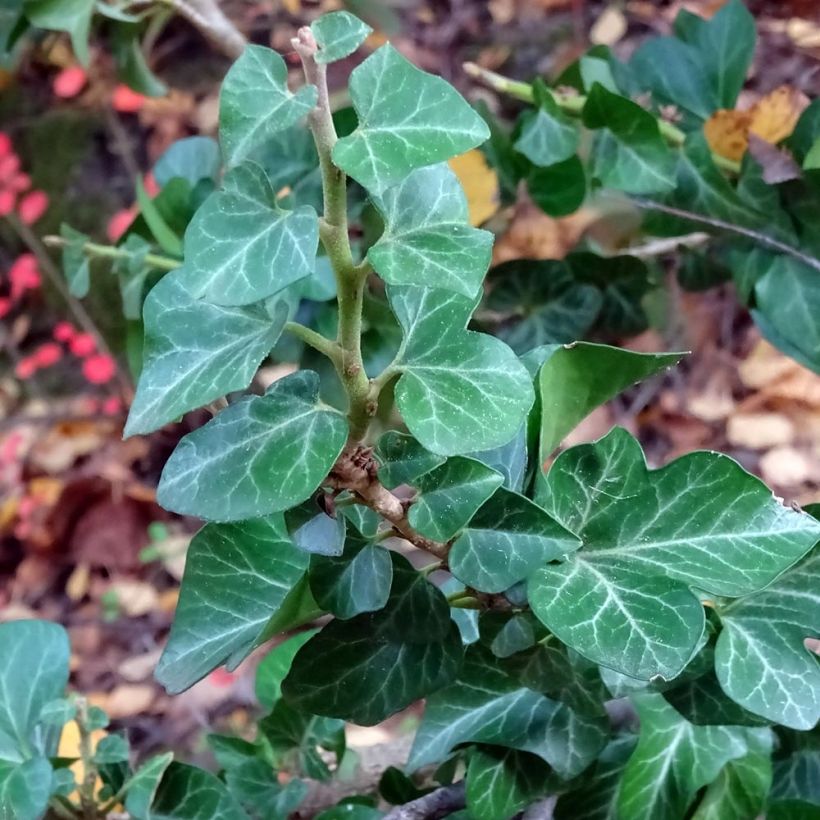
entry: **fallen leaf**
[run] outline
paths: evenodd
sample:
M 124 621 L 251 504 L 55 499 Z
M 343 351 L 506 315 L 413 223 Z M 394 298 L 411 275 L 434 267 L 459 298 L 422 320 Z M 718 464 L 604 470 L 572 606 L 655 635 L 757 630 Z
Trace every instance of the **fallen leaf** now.
M 143 581 L 127 579 L 121 579 L 113 582 L 109 587 L 109 591 L 116 595 L 117 602 L 122 612 L 129 617 L 138 617 L 156 610 L 159 604 L 159 596 L 155 588 L 150 584 Z
M 499 186 L 497 174 L 488 164 L 482 152 L 476 148 L 449 160 L 449 164 L 459 179 L 467 197 L 471 224 L 477 226 L 482 224 L 495 214 L 499 206 Z
M 748 151 L 762 168 L 762 175 L 765 182 L 772 185 L 779 184 L 794 179 L 800 178 L 801 174 L 800 168 L 790 153 L 784 149 L 781 149 L 759 137 L 754 133 L 750 133 L 748 139 Z
M 156 649 L 139 655 L 128 658 L 120 663 L 117 669 L 118 674 L 125 680 L 131 683 L 135 683 L 148 679 L 152 676 L 160 657 L 162 651 L 160 647 Z
M 146 712 L 152 704 L 156 696 L 156 690 L 152 685 L 138 683 L 120 684 L 103 698 L 103 703 L 99 704 L 109 716 L 113 720 L 131 717 Z
M 622 39 L 627 30 L 627 21 L 622 11 L 617 5 L 608 5 L 592 26 L 590 30 L 589 38 L 592 43 L 598 45 L 613 45 Z
M 67 596 L 71 601 L 76 602 L 80 600 L 87 594 L 89 588 L 90 570 L 88 564 L 80 563 L 74 569 L 66 582 L 65 588 L 65 592 Z
M 736 446 L 759 450 L 768 449 L 776 446 L 789 444 L 794 440 L 795 434 L 794 424 L 788 417 L 780 413 L 768 412 L 758 413 L 738 413 L 729 418 L 726 431 L 727 437 L 730 443 Z
M 760 458 L 760 469 L 763 479 L 769 484 L 778 487 L 795 487 L 809 480 L 812 476 L 812 467 L 809 459 L 805 453 L 791 446 L 784 446 L 771 449 Z
M 712 152 L 731 160 L 740 161 L 748 146 L 748 135 L 751 122 L 751 116 L 749 112 L 726 109 L 722 109 L 715 112 L 704 124 L 704 133 Z

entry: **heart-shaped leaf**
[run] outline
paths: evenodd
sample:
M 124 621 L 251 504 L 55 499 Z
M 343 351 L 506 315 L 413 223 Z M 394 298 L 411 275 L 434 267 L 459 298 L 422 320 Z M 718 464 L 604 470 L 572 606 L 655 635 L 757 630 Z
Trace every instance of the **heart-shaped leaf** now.
M 550 166 L 564 161 L 575 155 L 580 140 L 580 130 L 560 110 L 551 93 L 547 91 L 541 95 L 539 108 L 534 114 L 526 119 L 514 147 L 535 165 L 543 167 Z
M 478 820 L 508 820 L 545 793 L 550 772 L 546 763 L 535 755 L 508 749 L 493 749 L 488 747 L 471 752 L 466 777 L 467 784 L 466 797 L 470 816 Z
M 342 414 L 318 402 L 319 376 L 311 371 L 301 371 L 274 383 L 264 396 L 245 398 L 227 408 L 204 426 L 183 438 L 165 465 L 157 493 L 159 503 L 166 509 L 215 521 L 237 521 L 287 509 L 308 498 L 326 476 L 344 447 L 347 435 L 347 423 Z
M 214 775 L 202 769 L 173 761 L 165 772 L 158 789 L 150 813 L 150 820 L 195 820 L 206 817 L 224 820 L 249 820 L 236 799 L 228 790 L 224 783 Z
M 376 454 L 381 463 L 378 472 L 379 480 L 387 487 L 392 489 L 402 484 L 411 483 L 425 473 L 444 463 L 446 458 L 424 449 L 412 436 L 394 431 L 388 431 L 379 439 Z
M 136 820 L 150 820 L 150 808 L 161 780 L 166 770 L 173 760 L 173 753 L 169 752 L 152 758 L 142 764 L 130 778 L 125 789 L 126 796 L 125 807 L 129 814 Z
M 90 56 L 88 43 L 92 17 L 96 6 L 95 0 L 25 0 L 24 9 L 26 17 L 35 26 L 45 29 L 67 32 L 70 36 L 72 49 L 77 58 L 83 66 L 89 66 Z
M 533 390 L 529 375 L 510 349 L 499 340 L 483 334 L 463 330 L 476 304 L 462 296 L 427 288 L 388 288 L 388 296 L 393 310 L 403 329 L 404 339 L 395 366 L 402 374 L 395 388 L 396 401 L 403 418 L 413 435 L 430 451 L 444 455 L 487 449 L 508 442 L 517 432 L 533 401 Z
M 330 63 L 343 59 L 357 50 L 373 29 L 353 14 L 343 11 L 324 14 L 311 24 L 310 28 L 314 35 L 320 49 L 315 58 L 317 63 Z
M 458 179 L 446 163 L 415 170 L 405 180 L 372 199 L 384 218 L 385 228 L 381 238 L 368 250 L 368 257 L 377 273 L 388 283 L 394 285 L 418 285 L 452 290 L 472 298 L 477 294 L 490 262 L 493 237 L 491 233 L 470 226 L 467 201 Z
M 353 133 L 340 139 L 333 148 L 333 161 L 372 193 L 378 194 L 400 181 L 413 170 L 446 160 L 479 145 L 489 137 L 489 129 L 459 93 L 446 82 L 415 67 L 390 45 L 386 43 L 351 73 L 350 95 L 360 123 Z
M 38 756 L 18 763 L 0 761 L 0 817 L 16 820 L 39 820 L 44 816 L 52 790 L 53 770 L 47 758 Z

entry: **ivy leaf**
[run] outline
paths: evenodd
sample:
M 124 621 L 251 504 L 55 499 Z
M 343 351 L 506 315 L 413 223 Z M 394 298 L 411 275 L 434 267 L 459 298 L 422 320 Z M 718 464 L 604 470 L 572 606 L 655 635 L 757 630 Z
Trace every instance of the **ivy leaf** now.
M 150 807 L 153 801 L 160 782 L 166 770 L 173 760 L 173 753 L 170 752 L 151 758 L 141 765 L 129 780 L 126 789 L 125 807 L 130 816 L 137 820 L 149 820 Z
M 228 71 L 222 86 L 220 97 L 220 140 L 226 163 L 230 166 L 237 165 L 274 134 L 290 127 L 312 110 L 317 103 L 317 88 L 307 84 L 292 95 L 287 86 L 287 67 L 279 54 L 268 48 L 257 45 L 249 45 Z
M 287 509 L 308 498 L 326 476 L 344 447 L 347 435 L 347 423 L 342 414 L 318 402 L 319 376 L 311 371 L 300 371 L 274 383 L 264 396 L 245 398 L 227 408 L 205 425 L 182 439 L 166 464 L 161 477 L 157 495 L 160 504 L 171 511 L 217 521 L 237 521 Z
M 466 793 L 467 806 L 471 816 L 477 820 L 507 820 L 544 794 L 550 771 L 546 763 L 535 755 L 508 749 L 483 748 L 473 752 L 470 756 L 466 777 L 467 784 Z
M 315 58 L 317 63 L 330 63 L 343 59 L 357 50 L 373 29 L 353 14 L 343 11 L 340 11 L 322 15 L 309 26 L 320 48 Z
M 226 772 L 225 780 L 229 790 L 245 807 L 259 817 L 288 817 L 295 811 L 307 793 L 307 785 L 304 781 L 293 778 L 284 785 L 280 784 L 271 766 L 263 760 L 247 760 Z
M 40 28 L 65 32 L 70 35 L 72 48 L 77 58 L 84 67 L 88 67 L 90 59 L 88 42 L 92 17 L 95 6 L 95 0 L 25 0 L 24 5 L 25 14 L 32 24 Z
M 281 207 L 290 209 L 296 206 L 308 205 L 321 212 L 323 205 L 322 183 L 318 155 L 310 130 L 302 125 L 296 125 L 279 132 L 264 143 L 260 150 L 254 152 L 253 159 L 264 168 L 273 188 L 277 193 L 277 200 Z
M 567 118 L 560 110 L 552 95 L 547 91 L 541 98 L 538 110 L 525 121 L 514 147 L 535 165 L 543 167 L 551 166 L 569 159 L 575 155 L 579 144 L 580 134 L 578 127 Z
M 0 816 L 16 820 L 38 820 L 44 816 L 52 789 L 52 766 L 46 758 L 38 756 L 18 763 L 7 762 L 0 760 Z
M 408 519 L 412 527 L 429 538 L 440 541 L 446 541 L 464 527 L 479 508 L 503 482 L 503 477 L 497 472 L 477 460 L 460 456 L 450 457 L 444 464 L 417 478 L 413 483 L 420 494 L 408 510 Z
M 496 657 L 506 659 L 533 646 L 536 640 L 534 627 L 530 618 L 527 614 L 519 613 L 510 618 L 498 632 L 492 640 L 490 646 L 492 652 Z
M 401 182 L 372 200 L 384 218 L 385 228 L 381 237 L 369 250 L 367 255 L 378 275 L 391 285 L 418 285 L 451 290 L 471 298 L 477 294 L 490 262 L 493 240 L 492 233 L 470 226 L 467 201 L 457 177 L 446 163 L 415 170 Z
M 275 344 L 288 318 L 288 306 L 282 299 L 273 305 L 273 316 L 261 304 L 244 307 L 218 306 L 192 297 L 181 281 L 184 277 L 175 272 L 167 275 L 151 290 L 145 302 L 144 315 L 145 334 L 142 370 L 124 432 L 125 436 L 148 433 L 194 409 L 234 391 L 242 390 L 249 385 L 260 364 Z
M 166 771 L 159 786 L 150 813 L 150 820 L 197 820 L 204 817 L 220 818 L 220 820 L 249 820 L 236 799 L 230 793 L 224 783 L 212 774 L 202 769 L 173 761 Z
M 56 624 L 38 620 L 20 620 L 0 624 L 0 689 L 3 693 L 0 703 L 0 748 L 7 751 L 1 756 L 18 762 L 37 751 L 42 751 L 35 730 L 44 706 L 50 702 L 62 697 L 68 681 L 69 643 L 65 629 Z M 28 779 L 29 774 L 21 773 L 14 777 Z M 30 775 L 36 778 L 38 770 L 32 767 Z
M 763 591 L 730 603 L 720 613 L 723 629 L 716 644 L 715 667 L 721 686 L 732 699 L 751 712 L 786 726 L 801 730 L 811 729 L 820 718 L 820 665 L 817 658 L 804 644 L 806 638 L 818 636 L 817 627 L 820 622 L 820 549 L 815 549 L 806 559 L 782 575 Z
M 504 482 L 502 486 L 517 492 L 522 489 L 527 468 L 527 452 L 526 427 L 523 423 L 521 428 L 510 441 L 494 448 L 470 454 L 470 456 L 502 474 Z
M 85 298 L 88 294 L 90 286 L 90 262 L 84 251 L 85 243 L 89 241 L 89 237 L 66 224 L 62 224 L 60 228 L 60 236 L 67 241 L 62 250 L 62 261 L 63 271 L 67 281 L 70 293 L 78 299 Z
M 313 272 L 318 241 L 318 221 L 315 211 L 307 205 L 291 211 L 282 210 L 276 202 L 276 193 L 263 169 L 254 162 L 246 162 L 226 173 L 221 189 L 211 194 L 197 211 L 185 234 L 186 264 L 179 276 L 192 295 L 219 305 L 247 305 L 261 300 L 308 276 Z
M 424 766 L 444 760 L 457 745 L 470 742 L 491 744 L 534 754 L 552 766 L 561 778 L 570 778 L 581 772 L 595 757 L 603 745 L 608 731 L 605 719 L 580 717 L 567 707 L 521 686 L 502 669 L 501 662 L 480 645 L 469 648 L 457 681 L 427 698 L 425 713 L 416 735 L 407 768 L 413 772 Z
M 338 557 L 314 556 L 310 561 L 309 581 L 312 594 L 319 606 L 341 619 L 348 619 L 360 614 L 380 610 L 386 605 L 390 592 L 393 571 L 390 555 L 384 548 L 360 538 L 348 538 L 343 555 Z
M 193 538 L 188 551 L 178 606 L 168 642 L 159 663 L 156 674 L 158 680 L 171 694 L 183 691 L 224 663 L 231 667 L 237 666 L 257 644 L 269 621 L 279 610 L 308 567 L 309 557 L 295 548 L 287 534 L 282 516 L 278 515 L 235 524 L 207 525 Z
M 430 451 L 444 455 L 487 449 L 507 442 L 516 434 L 533 401 L 533 390 L 529 375 L 510 349 L 498 339 L 464 329 L 475 304 L 462 296 L 426 288 L 388 288 L 390 304 L 403 329 L 404 338 L 395 366 L 402 374 L 395 388 L 396 402 L 404 420 L 413 435 Z
M 193 136 L 177 140 L 164 152 L 156 162 L 153 169 L 153 175 L 158 185 L 162 188 L 173 179 L 180 178 L 188 182 L 192 189 L 202 180 L 213 182 L 217 180 L 221 167 L 219 144 L 209 136 Z
M 350 95 L 360 123 L 355 131 L 337 142 L 333 149 L 333 162 L 359 182 L 371 193 L 378 194 L 400 181 L 413 170 L 446 160 L 479 145 L 489 137 L 488 127 L 457 91 L 446 82 L 415 67 L 389 44 L 385 44 L 353 71 L 350 78 Z
M 540 368 L 537 387 L 541 403 L 539 464 L 543 464 L 564 438 L 597 407 L 604 404 L 629 387 L 677 363 L 684 353 L 645 354 L 608 346 L 584 342 L 579 342 L 568 346 L 555 348 Z
M 712 782 L 727 763 L 744 757 L 751 747 L 757 749 L 769 734 L 769 729 L 745 729 L 736 727 L 712 726 L 697 727 L 685 721 L 658 695 L 641 695 L 633 699 L 640 718 L 641 729 L 638 744 L 624 771 L 618 803 L 620 815 L 638 820 L 676 820 L 683 816 L 700 788 Z
M 527 175 L 527 188 L 532 199 L 541 210 L 553 217 L 565 216 L 575 212 L 583 203 L 587 190 L 587 180 L 583 165 L 579 157 L 573 155 L 568 159 L 543 168 L 533 168 Z
M 346 518 L 340 515 L 330 516 L 320 509 L 315 499 L 310 499 L 286 512 L 286 521 L 294 543 L 298 548 L 312 554 L 331 556 L 340 556 L 344 549 L 346 530 Z
M 640 680 L 676 678 L 694 653 L 704 629 L 704 610 L 690 588 L 720 596 L 737 597 L 763 588 L 804 554 L 820 536 L 820 523 L 780 505 L 763 483 L 729 458 L 712 452 L 696 452 L 677 459 L 660 470 L 648 471 L 639 443 L 623 429 L 617 428 L 596 443 L 572 447 L 557 458 L 547 476 L 544 509 L 582 539 L 583 547 L 563 564 L 544 566 L 529 578 L 528 598 L 535 615 L 562 641 L 595 662 Z
M 540 507 L 522 495 L 500 488 L 480 509 L 451 547 L 449 563 L 452 572 L 463 583 L 480 591 L 493 593 L 502 592 L 527 577 L 535 570 L 548 562 L 571 553 L 580 546 L 580 540 L 551 517 Z
M 607 90 L 599 83 L 594 83 L 582 112 L 584 125 L 592 129 L 602 129 L 597 136 L 593 158 L 592 173 L 603 185 L 634 194 L 643 194 L 665 192 L 675 187 L 675 157 L 664 141 L 655 118 L 633 101 Z
M 379 440 L 376 450 L 376 455 L 381 463 L 378 472 L 379 481 L 391 490 L 402 484 L 411 484 L 422 475 L 444 463 L 446 458 L 424 449 L 412 436 L 394 431 L 386 431 Z
M 255 679 L 255 695 L 261 706 L 267 709 L 271 709 L 276 701 L 281 697 L 281 684 L 289 671 L 294 657 L 299 649 L 318 632 L 317 628 L 298 633 L 278 644 L 262 659 L 257 667 Z
M 393 585 L 386 607 L 379 612 L 360 615 L 348 621 L 333 621 L 299 650 L 283 686 L 284 698 L 295 707 L 314 713 L 339 718 L 363 725 L 372 725 L 450 682 L 455 676 L 462 657 L 461 641 L 457 626 L 450 620 L 448 604 L 442 593 L 416 572 L 404 558 L 390 552 L 393 565 Z

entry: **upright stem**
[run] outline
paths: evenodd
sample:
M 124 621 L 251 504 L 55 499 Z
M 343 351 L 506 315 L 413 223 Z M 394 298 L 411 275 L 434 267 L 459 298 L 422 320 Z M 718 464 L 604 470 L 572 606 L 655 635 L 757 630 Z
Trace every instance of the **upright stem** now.
M 88 704 L 85 698 L 77 697 L 77 715 L 76 720 L 79 731 L 79 750 L 84 770 L 83 779 L 78 788 L 83 816 L 87 820 L 94 820 L 97 816 L 95 794 L 95 789 L 97 778 L 97 769 L 93 759 L 93 752 L 91 734 L 88 728 Z
M 337 285 L 338 319 L 337 342 L 342 352 L 335 364 L 349 400 L 350 437 L 354 442 L 362 439 L 376 410 L 376 402 L 370 382 L 365 372 L 361 352 L 362 309 L 368 267 L 354 264 L 348 235 L 346 174 L 332 162 L 332 151 L 337 139 L 330 106 L 325 65 L 316 62 L 317 44 L 309 27 L 302 27 L 292 42 L 301 59 L 307 82 L 316 86 L 318 92 L 317 105 L 309 116 L 309 123 L 319 156 L 323 187 L 324 215 L 320 222 L 320 237 L 332 265 Z

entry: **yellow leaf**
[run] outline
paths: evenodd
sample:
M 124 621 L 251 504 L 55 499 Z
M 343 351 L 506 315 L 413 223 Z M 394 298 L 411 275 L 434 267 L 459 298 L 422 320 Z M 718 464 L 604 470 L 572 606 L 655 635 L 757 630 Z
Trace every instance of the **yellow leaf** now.
M 449 164 L 459 179 L 467 197 L 471 225 L 479 226 L 496 213 L 499 206 L 499 187 L 497 174 L 489 167 L 483 154 L 476 148 L 450 160 Z
M 751 118 L 750 113 L 733 110 L 723 109 L 715 112 L 704 124 L 704 133 L 712 152 L 729 159 L 739 161 L 748 148 L 748 135 Z
M 776 144 L 791 135 L 803 110 L 809 105 L 809 99 L 800 91 L 785 84 L 775 89 L 757 102 L 750 112 L 751 116 L 750 131 L 770 143 Z
M 80 758 L 80 732 L 76 721 L 72 720 L 65 725 L 61 734 L 57 753 L 58 757 L 69 758 Z M 78 759 L 70 767 L 77 783 L 82 783 L 85 775 L 85 771 L 82 761 Z M 92 744 L 95 749 L 97 744 L 107 734 L 102 730 L 96 730 L 91 733 Z M 98 777 L 95 786 L 95 793 L 105 785 Z M 68 797 L 77 797 L 76 791 Z

